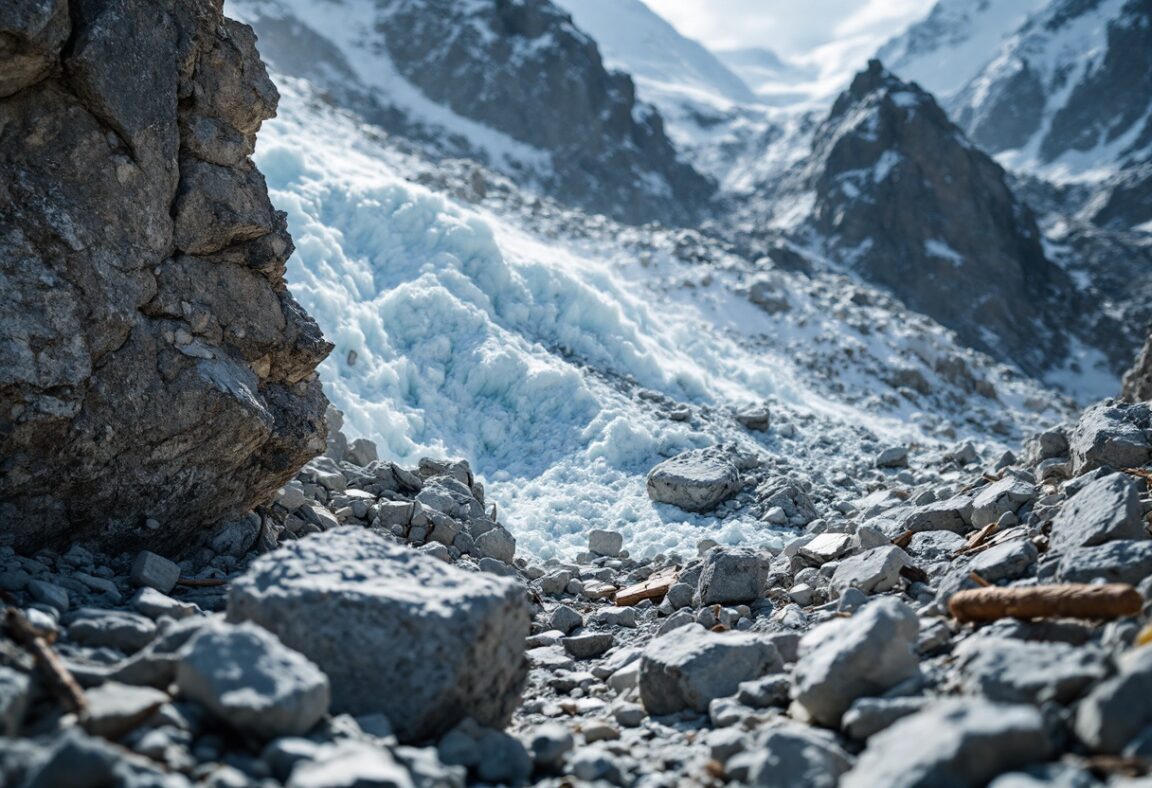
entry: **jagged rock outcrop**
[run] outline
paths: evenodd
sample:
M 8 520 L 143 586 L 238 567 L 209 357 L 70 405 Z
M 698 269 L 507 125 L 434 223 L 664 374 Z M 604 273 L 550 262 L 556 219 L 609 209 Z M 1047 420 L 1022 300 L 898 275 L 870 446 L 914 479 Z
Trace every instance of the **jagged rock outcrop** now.
M 596 43 L 574 25 L 569 15 L 549 0 L 505 0 L 465 4 L 452 0 L 403 0 L 382 4 L 347 0 L 348 25 L 310 16 L 273 0 L 241 0 L 236 7 L 261 35 L 261 51 L 277 71 L 307 79 L 332 99 L 391 131 L 431 144 L 449 155 L 466 155 L 540 186 L 557 199 L 631 223 L 659 220 L 669 223 L 690 222 L 710 197 L 715 185 L 678 158 L 656 109 L 638 102 L 631 76 L 606 70 Z M 441 105 L 431 112 L 420 99 Z M 457 123 L 451 114 L 481 127 Z M 492 148 L 493 130 L 503 139 Z M 423 96 L 412 100 L 412 86 Z M 397 85 L 396 73 L 408 84 Z
M 1122 396 L 1127 401 L 1134 402 L 1152 401 L 1152 333 L 1134 365 L 1124 376 Z
M 262 503 L 325 445 L 325 400 L 314 370 L 330 348 L 283 282 L 284 264 L 293 249 L 283 215 L 271 206 L 262 176 L 249 159 L 260 123 L 274 114 L 278 96 L 256 52 L 252 29 L 222 16 L 220 0 L 14 0 L 0 7 L 0 358 L 0 541 L 34 549 L 85 538 L 117 550 L 144 543 L 171 554 L 196 537 L 199 527 Z
M 816 196 L 814 225 L 828 239 L 829 251 L 869 281 L 887 287 L 910 307 L 931 316 L 957 332 L 966 343 L 1034 374 L 1061 355 L 1065 331 L 1055 305 L 1069 303 L 1074 297 L 1070 280 L 1045 257 L 1034 216 L 1011 192 L 1001 167 L 966 140 L 928 93 L 888 73 L 878 61 L 872 61 L 839 98 L 814 138 L 810 177 Z

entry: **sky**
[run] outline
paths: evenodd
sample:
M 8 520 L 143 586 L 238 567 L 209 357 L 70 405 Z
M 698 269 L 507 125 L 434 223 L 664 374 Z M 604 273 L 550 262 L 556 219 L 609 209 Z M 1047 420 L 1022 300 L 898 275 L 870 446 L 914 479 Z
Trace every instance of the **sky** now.
M 643 0 L 681 32 L 715 50 L 748 47 L 766 47 L 790 60 L 818 65 L 825 74 L 858 68 L 886 40 L 929 12 L 935 0 L 739 0 Z

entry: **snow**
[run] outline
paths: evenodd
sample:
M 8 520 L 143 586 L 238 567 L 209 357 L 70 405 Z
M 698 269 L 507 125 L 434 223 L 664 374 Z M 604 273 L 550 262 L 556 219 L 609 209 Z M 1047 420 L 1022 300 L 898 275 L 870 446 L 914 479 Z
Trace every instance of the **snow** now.
M 724 256 L 707 266 L 677 258 L 675 232 L 616 227 L 604 219 L 568 214 L 554 227 L 539 213 L 520 214 L 499 202 L 463 205 L 408 180 L 424 171 L 359 121 L 312 101 L 306 84 L 274 75 L 282 95 L 279 117 L 264 126 L 256 156 L 277 207 L 285 211 L 297 247 L 286 276 L 293 292 L 336 346 L 319 370 L 330 400 L 345 413 L 345 432 L 375 439 L 383 457 L 413 465 L 421 456 L 462 456 L 471 461 L 525 554 L 567 557 L 584 547 L 589 527 L 616 528 L 636 556 L 675 550 L 690 556 L 702 537 L 730 544 L 778 544 L 784 533 L 747 516 L 692 515 L 647 499 L 644 476 L 656 463 L 685 449 L 724 442 L 750 453 L 786 461 L 820 450 L 828 456 L 803 471 L 833 474 L 861 446 L 863 430 L 880 442 L 929 442 L 942 420 L 967 421 L 977 433 L 994 419 L 966 402 L 963 412 L 920 405 L 895 395 L 884 379 L 895 364 L 916 366 L 946 398 L 949 387 L 923 358 L 963 353 L 994 382 L 1009 412 L 1038 390 L 955 346 L 945 331 L 916 315 L 894 320 L 889 312 L 839 299 L 844 285 L 779 274 L 790 309 L 771 315 L 748 301 L 743 263 Z M 728 414 L 736 406 L 770 402 L 779 430 L 764 436 L 743 430 Z M 695 416 L 685 423 L 667 418 L 670 405 L 689 406 Z M 587 230 L 568 238 L 563 227 L 584 222 Z
M 967 85 L 996 54 L 1005 41 L 1036 11 L 1052 0 L 939 0 L 926 18 L 886 43 L 876 55 L 891 71 L 907 81 L 915 81 L 945 103 Z
M 945 242 L 937 239 L 926 240 L 924 245 L 925 253 L 930 256 L 946 260 L 959 269 L 964 263 L 964 257 Z

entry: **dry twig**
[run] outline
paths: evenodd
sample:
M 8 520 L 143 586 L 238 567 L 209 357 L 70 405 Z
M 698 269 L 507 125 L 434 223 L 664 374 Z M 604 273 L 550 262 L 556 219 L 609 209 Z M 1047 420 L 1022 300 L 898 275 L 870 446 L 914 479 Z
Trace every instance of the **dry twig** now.
M 1111 619 L 1134 615 L 1140 612 L 1143 601 L 1138 591 L 1128 584 L 1089 585 L 1069 584 L 1010 588 L 989 587 L 958 592 L 950 599 L 949 608 L 953 616 L 960 622 L 992 621 L 1004 618 L 1056 618 Z

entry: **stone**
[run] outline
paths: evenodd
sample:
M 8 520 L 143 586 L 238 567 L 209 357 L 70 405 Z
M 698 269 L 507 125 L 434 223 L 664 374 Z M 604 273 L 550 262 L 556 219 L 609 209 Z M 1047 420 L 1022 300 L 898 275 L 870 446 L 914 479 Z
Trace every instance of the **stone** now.
M 600 529 L 592 529 L 588 535 L 588 548 L 591 553 L 598 556 L 618 557 L 623 547 L 623 535 L 617 532 Z
M 530 614 L 524 588 L 513 580 L 462 570 L 403 547 L 362 528 L 345 527 L 292 542 L 253 562 L 247 573 L 233 582 L 228 601 L 228 619 L 256 621 L 317 664 L 332 682 L 332 710 L 354 714 L 383 713 L 393 721 L 400 741 L 421 740 L 444 731 L 468 715 L 493 728 L 507 724 L 528 675 L 523 643 L 529 632 Z
M 737 697 L 742 704 L 755 709 L 764 709 L 774 707 L 785 707 L 790 703 L 791 678 L 784 674 L 775 674 L 744 682 L 739 685 Z
M 665 715 L 688 709 L 706 713 L 710 700 L 735 694 L 742 683 L 782 669 L 782 661 L 776 648 L 770 641 L 758 634 L 733 632 L 710 633 L 697 625 L 678 629 L 655 639 L 645 647 L 640 662 L 639 685 L 641 701 L 650 715 Z
M 463 520 L 480 519 L 485 517 L 485 512 L 482 504 L 476 500 L 470 487 L 465 483 L 450 476 L 443 475 L 433 477 L 425 481 L 423 488 L 417 495 L 415 500 L 422 505 L 456 519 Z
M 164 616 L 179 620 L 196 616 L 201 612 L 199 607 L 193 603 L 178 601 L 150 587 L 144 587 L 130 600 L 130 604 L 138 612 L 152 619 L 158 619 Z
M 1069 549 L 1060 560 L 1055 574 L 1060 581 L 1071 583 L 1087 583 L 1099 581 L 1137 585 L 1152 573 L 1152 540 L 1120 540 L 1097 546 Z
M 1152 708 L 1146 700 L 1152 696 L 1152 648 L 1143 645 L 1127 653 L 1119 661 L 1117 675 L 1095 686 L 1077 706 L 1074 727 L 1077 737 L 1096 753 L 1118 754 L 1146 728 L 1152 725 Z
M 906 447 L 900 446 L 894 446 L 883 449 L 876 457 L 874 463 L 876 467 L 881 469 L 907 467 L 908 463 L 908 451 Z
M 597 625 L 630 628 L 636 628 L 638 624 L 636 607 L 614 607 L 599 608 L 592 614 L 592 622 Z
M 862 698 L 855 700 L 842 719 L 842 729 L 849 738 L 858 741 L 864 741 L 902 719 L 920 711 L 930 702 L 925 697 L 896 697 L 894 698 Z
M 571 733 L 565 726 L 555 723 L 545 723 L 531 730 L 527 738 L 528 746 L 534 762 L 538 768 L 547 769 L 553 769 L 559 766 L 565 756 L 573 749 L 574 739 Z
M 556 570 L 546 574 L 539 579 L 540 590 L 544 594 L 554 596 L 558 596 L 565 593 L 566 589 L 572 578 L 572 574 L 567 570 Z
M 70 599 L 68 591 L 56 584 L 37 579 L 28 581 L 27 588 L 28 593 L 35 601 L 53 608 L 61 612 L 66 612 L 70 605 Z
M 1013 580 L 1023 577 L 1038 560 L 1039 553 L 1037 547 L 1028 539 L 1015 539 L 991 547 L 976 555 L 968 567 L 970 572 L 974 572 L 989 583 L 997 583 L 1004 580 Z
M 1062 550 L 1077 547 L 1090 547 L 1117 540 L 1138 540 L 1148 538 L 1144 523 L 1138 482 L 1125 474 L 1113 473 L 1091 482 L 1066 502 L 1052 522 L 1051 541 L 1053 549 Z
M 566 634 L 579 627 L 583 626 L 584 622 L 583 616 L 572 607 L 565 605 L 559 605 L 552 613 L 549 619 L 549 628 L 557 630 Z
M 910 788 L 922 786 L 983 786 L 1000 774 L 1047 760 L 1052 749 L 1040 711 L 1033 706 L 1000 704 L 979 699 L 939 700 L 918 713 L 905 717 L 870 739 L 867 747 L 842 782 L 843 788 L 868 788 L 881 785 L 891 788 Z
M 656 502 L 669 504 L 690 512 L 708 512 L 739 491 L 742 485 L 740 473 L 735 464 L 720 450 L 714 448 L 688 451 L 655 466 L 647 476 L 646 486 L 649 497 Z
M 960 534 L 968 532 L 973 503 L 971 497 L 962 495 L 949 499 L 911 508 L 900 514 L 897 520 L 895 531 L 900 532 L 910 531 L 914 533 L 924 531 L 945 530 Z M 898 535 L 892 532 L 891 536 Z
M 0 736 L 14 737 L 20 734 L 24 716 L 30 697 L 31 684 L 29 676 L 0 664 Z
M 836 533 L 824 533 L 816 536 L 798 549 L 796 554 L 817 566 L 840 559 L 854 550 L 855 544 L 851 535 Z
M 589 632 L 563 638 L 561 642 L 567 652 L 577 659 L 589 659 L 601 656 L 614 645 L 615 639 L 611 633 L 601 633 Z
M 153 588 L 163 594 L 167 594 L 172 591 L 180 577 L 181 572 L 179 566 L 170 560 L 149 551 L 142 551 L 137 556 L 132 565 L 130 573 L 130 581 L 138 586 L 145 586 Z
M 1101 681 L 1109 674 L 1108 661 L 1105 654 L 1093 648 L 1054 642 L 1030 642 L 994 637 L 964 640 L 956 649 L 962 688 L 969 694 L 980 695 L 994 701 L 1040 705 L 1047 702 L 1067 704 L 1079 697 L 1088 687 Z
M 798 483 L 786 477 L 779 477 L 766 482 L 757 488 L 757 495 L 760 506 L 767 512 L 777 506 L 783 510 L 788 522 L 795 525 L 805 525 L 816 519 L 818 515 L 812 502 L 804 488 Z
M 1152 333 L 1149 337 L 1131 369 L 1128 370 L 1123 379 L 1122 397 L 1127 401 L 1135 403 L 1152 401 Z
M 58 786 L 85 786 L 112 785 L 127 788 L 187 788 L 191 784 L 181 775 L 173 775 L 145 758 L 141 758 L 101 738 L 93 737 L 74 726 L 53 738 L 46 752 L 40 754 L 30 774 L 22 784 L 28 788 L 54 788 Z
M 407 769 L 396 761 L 388 749 L 360 741 L 346 740 L 320 747 L 311 758 L 301 760 L 292 770 L 286 785 L 290 788 L 414 788 L 414 783 Z
M 832 576 L 830 590 L 835 598 L 849 588 L 857 588 L 868 595 L 894 589 L 901 581 L 901 570 L 905 567 L 911 565 L 911 559 L 904 550 L 893 545 L 879 547 L 845 559 L 838 564 Z
M 763 596 L 766 590 L 770 562 L 768 558 L 754 550 L 717 547 L 709 550 L 705 557 L 696 592 L 696 600 L 699 605 L 750 603 Z
M 915 612 L 902 602 L 888 597 L 870 602 L 850 618 L 833 620 L 819 625 L 801 638 L 800 658 L 793 672 L 793 698 L 817 723 L 829 727 L 838 727 L 842 716 L 857 698 L 881 695 L 897 685 L 919 674 L 919 662 L 915 652 L 919 623 Z
M 475 539 L 475 546 L 482 556 L 495 559 L 511 565 L 514 559 L 516 547 L 516 540 L 508 531 L 501 526 L 497 526 L 485 532 Z
M 316 665 L 300 654 L 285 646 L 266 630 L 245 622 L 239 625 L 217 624 L 204 627 L 191 638 L 180 652 L 176 681 L 182 696 L 202 704 L 223 722 L 246 735 L 262 740 L 306 734 L 328 712 L 330 697 L 329 681 Z
M 770 729 L 757 740 L 755 749 L 745 755 L 748 774 L 744 784 L 752 786 L 802 786 L 814 788 L 836 788 L 842 775 L 852 767 L 852 759 L 832 739 L 815 730 L 794 724 Z
M 252 548 L 260 534 L 262 526 L 260 516 L 253 514 L 248 516 L 227 522 L 219 528 L 209 541 L 210 548 L 219 555 L 224 555 L 241 558 Z
M 324 398 L 313 372 L 330 347 L 284 285 L 284 265 L 292 249 L 284 215 L 273 211 L 260 173 L 248 157 L 261 120 L 274 115 L 277 95 L 257 54 L 251 28 L 223 17 L 220 4 L 122 2 L 73 4 L 49 0 L 6 5 L 1 13 L 0 105 L 0 183 L 20 185 L 5 194 L 0 217 L 4 283 L 0 317 L 5 375 L 0 410 L 11 421 L 0 439 L 0 453 L 11 465 L 0 481 L 0 514 L 15 545 L 34 550 L 88 539 L 112 554 L 159 543 L 174 552 L 187 548 L 215 523 L 236 518 L 272 497 L 324 443 Z
M 766 432 L 770 429 L 771 421 L 770 409 L 766 406 L 750 406 L 739 409 L 734 415 L 738 423 L 750 430 L 762 432 Z
M 365 438 L 356 438 L 350 444 L 346 454 L 346 460 L 360 467 L 365 467 L 379 459 L 378 450 L 376 445 L 372 440 Z
M 978 528 L 997 522 L 1003 514 L 1010 512 L 1015 513 L 1021 507 L 1036 498 L 1036 489 L 1034 485 L 1007 473 L 1001 480 L 992 483 L 978 492 L 973 500 L 973 508 L 971 516 L 971 525 Z
M 967 540 L 958 534 L 950 531 L 936 530 L 938 531 L 923 531 L 914 534 L 905 550 L 912 556 L 929 561 L 950 561 L 953 554 L 966 548 Z
M 68 640 L 88 647 L 106 647 L 116 649 L 128 654 L 134 653 L 145 647 L 156 636 L 156 625 L 152 620 L 144 616 L 123 611 L 82 608 L 76 612 L 67 628 Z
M 113 682 L 108 682 L 85 693 L 88 710 L 83 722 L 85 731 L 112 740 L 118 739 L 142 724 L 170 699 L 167 693 L 153 688 L 132 686 Z
M 1078 476 L 1100 467 L 1108 467 L 1117 470 L 1142 466 L 1152 460 L 1152 448 L 1147 431 L 1148 405 L 1127 405 L 1105 401 L 1090 408 L 1083 413 L 1069 439 L 1073 475 Z

